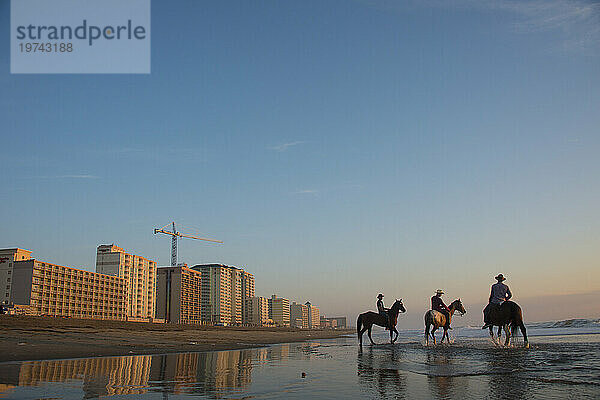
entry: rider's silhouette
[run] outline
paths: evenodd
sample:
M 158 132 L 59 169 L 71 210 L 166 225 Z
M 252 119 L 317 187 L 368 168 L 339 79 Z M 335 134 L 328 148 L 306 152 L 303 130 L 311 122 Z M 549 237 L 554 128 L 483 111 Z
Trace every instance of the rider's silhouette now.
M 380 293 L 377 297 L 378 299 L 377 303 L 377 307 L 379 314 L 383 316 L 385 318 L 386 322 L 385 321 L 386 326 L 385 329 L 388 330 L 390 329 L 388 328 L 389 324 L 388 309 L 384 307 L 383 300 L 384 295 Z

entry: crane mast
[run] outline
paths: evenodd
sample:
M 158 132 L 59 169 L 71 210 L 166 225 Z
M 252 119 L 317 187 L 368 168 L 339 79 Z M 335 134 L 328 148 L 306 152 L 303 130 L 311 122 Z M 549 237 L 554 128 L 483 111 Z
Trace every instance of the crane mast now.
M 223 242 L 219 240 L 204 238 L 199 237 L 180 233 L 176 229 L 174 220 L 172 223 L 166 225 L 161 228 L 154 228 L 154 234 L 160 233 L 172 236 L 171 251 L 171 266 L 177 266 L 177 256 L 178 238 L 183 237 L 198 240 L 206 241 L 221 244 L 223 244 Z M 172 231 L 165 230 L 165 228 L 172 224 Z

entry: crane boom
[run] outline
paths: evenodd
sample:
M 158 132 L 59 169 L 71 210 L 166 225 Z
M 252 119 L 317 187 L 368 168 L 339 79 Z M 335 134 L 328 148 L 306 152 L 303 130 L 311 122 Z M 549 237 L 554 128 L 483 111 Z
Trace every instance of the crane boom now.
M 160 233 L 165 234 L 172 236 L 171 257 L 171 266 L 177 266 L 177 243 L 178 237 L 183 237 L 198 240 L 206 241 L 221 244 L 223 244 L 223 241 L 212 239 L 183 234 L 177 231 L 175 227 L 175 222 L 166 225 L 161 228 L 154 228 L 154 234 Z M 165 228 L 172 224 L 172 231 L 165 230 Z

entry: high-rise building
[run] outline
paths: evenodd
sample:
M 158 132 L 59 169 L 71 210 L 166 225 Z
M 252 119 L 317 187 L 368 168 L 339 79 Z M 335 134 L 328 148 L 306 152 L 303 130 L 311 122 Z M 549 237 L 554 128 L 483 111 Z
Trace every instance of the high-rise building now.
M 268 299 L 261 297 L 252 297 L 245 300 L 246 301 L 244 323 L 247 324 L 257 326 L 262 326 L 266 325 L 269 318 L 269 312 Z
M 33 315 L 41 315 L 95 319 L 126 320 L 125 282 L 123 278 L 101 274 L 53 264 L 33 259 L 20 261 L 15 261 L 13 265 L 12 280 L 13 284 L 10 301 L 27 313 Z
M 269 317 L 276 325 L 281 326 L 290 326 L 290 309 L 289 300 L 285 298 L 279 298 L 274 293 L 270 299 L 268 299 L 269 313 Z
M 188 324 L 201 324 L 201 272 L 182 266 L 176 267 L 162 267 L 157 269 L 156 319 L 165 319 L 165 322 Z
M 121 277 L 126 281 L 127 316 L 128 320 L 149 321 L 155 318 L 156 292 L 156 263 L 143 257 L 127 253 L 121 248 L 113 244 L 111 245 L 101 245 L 97 247 L 96 266 L 96 272 L 103 274 Z
M 255 293 L 254 276 L 242 269 L 232 266 L 221 264 L 200 264 L 191 268 L 202 273 L 201 283 L 202 287 L 201 308 L 202 321 L 207 323 L 235 325 L 241 325 L 244 321 L 246 303 L 246 299 L 254 297 Z
M 308 306 L 303 304 L 299 304 L 294 301 L 290 306 L 290 325 L 293 327 L 305 329 L 309 328 L 309 313 Z
M 0 249 L 0 306 L 9 304 L 12 285 L 13 266 L 15 261 L 30 260 L 31 251 L 18 248 L 8 248 L 6 249 Z
M 310 302 L 306 302 L 305 305 L 307 306 L 308 310 L 308 327 L 312 329 L 321 327 L 320 326 L 320 314 L 319 309 L 315 306 L 313 306 Z

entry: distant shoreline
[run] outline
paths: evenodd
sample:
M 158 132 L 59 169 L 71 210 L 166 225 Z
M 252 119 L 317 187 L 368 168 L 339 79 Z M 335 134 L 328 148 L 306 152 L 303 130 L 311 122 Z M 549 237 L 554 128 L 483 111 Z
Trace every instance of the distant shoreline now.
M 253 348 L 278 343 L 298 342 L 313 339 L 336 338 L 355 332 L 351 329 L 330 330 L 254 327 L 224 327 L 147 323 L 44 317 L 0 315 L 0 362 L 56 359 L 109 356 L 135 355 L 165 353 L 214 351 Z

